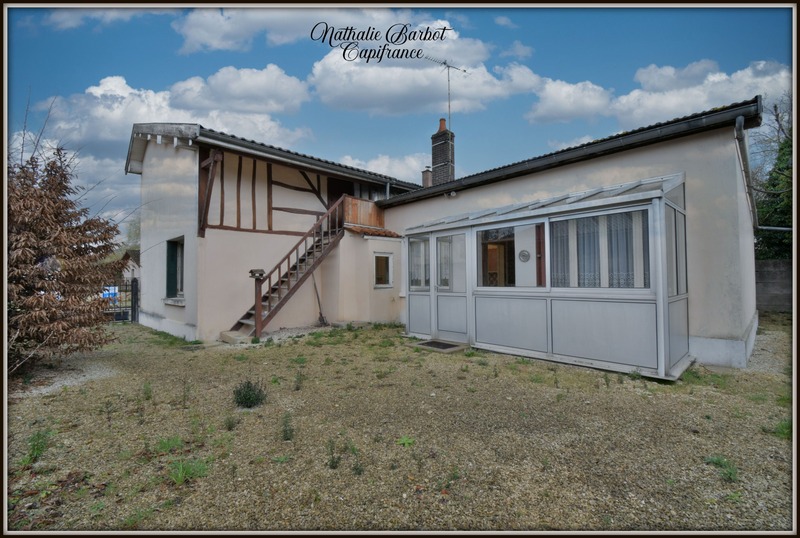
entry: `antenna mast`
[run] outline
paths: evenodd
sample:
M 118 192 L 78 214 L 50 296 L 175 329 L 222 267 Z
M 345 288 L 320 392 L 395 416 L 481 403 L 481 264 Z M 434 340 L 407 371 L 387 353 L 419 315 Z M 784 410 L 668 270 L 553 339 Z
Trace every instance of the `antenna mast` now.
M 449 64 L 447 60 L 443 60 L 434 58 L 429 56 L 423 57 L 428 60 L 441 65 L 444 66 L 447 71 L 448 104 L 448 128 L 452 133 L 451 114 L 451 103 L 450 80 L 450 70 L 455 69 L 464 73 L 467 73 L 467 71 Z

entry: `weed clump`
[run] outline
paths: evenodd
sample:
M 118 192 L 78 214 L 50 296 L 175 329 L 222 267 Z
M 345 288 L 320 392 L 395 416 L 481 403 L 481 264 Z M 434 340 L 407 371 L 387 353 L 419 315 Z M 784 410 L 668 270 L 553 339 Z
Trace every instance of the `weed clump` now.
M 294 429 L 292 425 L 291 414 L 287 411 L 283 416 L 281 421 L 282 427 L 282 439 L 285 441 L 289 441 L 293 440 L 294 436 Z
M 260 381 L 254 382 L 250 380 L 246 380 L 238 385 L 234 390 L 234 399 L 236 404 L 241 407 L 252 408 L 262 404 L 266 399 L 266 392 L 261 382 Z
M 336 452 L 335 442 L 333 439 L 329 439 L 326 445 L 327 452 L 328 456 L 327 465 L 330 469 L 334 469 L 338 468 L 341 461 L 341 455 L 337 455 Z

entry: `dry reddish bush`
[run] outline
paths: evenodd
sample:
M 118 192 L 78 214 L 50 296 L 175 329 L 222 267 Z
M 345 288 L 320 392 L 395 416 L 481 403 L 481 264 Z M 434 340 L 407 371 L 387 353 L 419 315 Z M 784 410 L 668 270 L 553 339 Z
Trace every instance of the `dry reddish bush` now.
M 107 261 L 118 246 L 115 242 L 119 227 L 112 221 L 96 216 L 90 217 L 88 208 L 82 208 L 76 196 L 81 189 L 72 185 L 73 173 L 65 151 L 59 148 L 45 158 L 34 156 L 22 163 L 8 164 L 8 231 L 7 256 L 8 372 L 12 373 L 27 362 L 50 356 L 60 356 L 94 349 L 109 340 L 102 326 L 108 299 L 101 298 L 103 289 L 121 270 L 125 261 Z

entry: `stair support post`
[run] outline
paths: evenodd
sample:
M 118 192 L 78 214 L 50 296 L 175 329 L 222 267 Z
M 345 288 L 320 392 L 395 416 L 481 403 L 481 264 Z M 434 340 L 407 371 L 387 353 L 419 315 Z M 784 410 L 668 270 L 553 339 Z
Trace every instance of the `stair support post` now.
M 264 278 L 254 278 L 255 288 L 255 336 L 260 339 L 262 328 L 262 319 L 263 321 L 262 311 L 263 307 L 262 302 L 262 286 L 265 280 Z

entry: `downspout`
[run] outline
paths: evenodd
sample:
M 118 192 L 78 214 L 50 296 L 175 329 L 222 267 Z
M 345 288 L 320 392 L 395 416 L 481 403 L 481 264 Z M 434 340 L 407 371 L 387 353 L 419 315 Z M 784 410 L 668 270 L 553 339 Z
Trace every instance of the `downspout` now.
M 735 124 L 735 138 L 737 142 L 737 150 L 745 184 L 747 197 L 750 208 L 754 230 L 758 230 L 758 216 L 752 186 L 752 181 L 749 163 L 749 157 L 744 130 L 744 117 L 740 115 L 736 117 Z
M 752 179 L 750 171 L 748 152 L 744 130 L 744 117 L 740 115 L 735 119 L 735 138 L 737 142 L 737 149 L 744 179 L 745 181 L 746 193 L 751 212 L 754 230 L 780 231 L 789 232 L 793 232 L 792 228 L 786 227 L 760 226 L 758 221 L 757 208 L 753 192 Z

